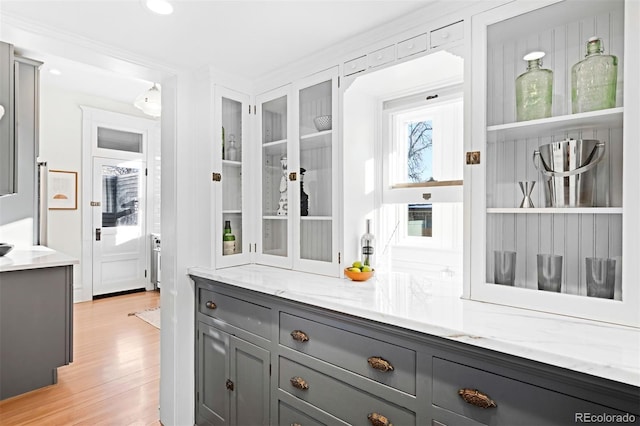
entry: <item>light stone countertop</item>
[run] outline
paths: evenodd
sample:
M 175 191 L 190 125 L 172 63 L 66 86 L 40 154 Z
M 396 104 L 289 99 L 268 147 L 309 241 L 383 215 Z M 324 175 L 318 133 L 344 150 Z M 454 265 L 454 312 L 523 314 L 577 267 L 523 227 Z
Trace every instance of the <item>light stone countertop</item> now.
M 369 281 L 359 283 L 347 280 L 257 265 L 248 265 L 216 270 L 198 267 L 188 268 L 188 274 L 226 283 L 238 287 L 359 317 L 461 342 L 640 387 L 640 329 L 461 299 L 460 286 L 449 279 L 421 278 L 401 273 L 378 273 Z
M 79 260 L 44 246 L 35 246 L 31 247 L 17 247 L 5 255 L 0 257 L 0 272 L 4 272 L 33 269 L 79 264 Z

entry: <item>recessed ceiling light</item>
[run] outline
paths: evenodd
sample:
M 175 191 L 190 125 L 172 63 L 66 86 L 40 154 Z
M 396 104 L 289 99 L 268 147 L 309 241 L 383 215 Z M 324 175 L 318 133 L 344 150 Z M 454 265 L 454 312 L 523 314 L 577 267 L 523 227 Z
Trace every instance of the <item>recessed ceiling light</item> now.
M 145 0 L 145 4 L 147 8 L 156 13 L 163 15 L 170 15 L 173 11 L 173 6 L 169 1 L 165 0 Z
M 49 69 L 49 73 L 55 75 L 61 75 L 61 71 L 55 68 L 51 68 L 53 69 Z

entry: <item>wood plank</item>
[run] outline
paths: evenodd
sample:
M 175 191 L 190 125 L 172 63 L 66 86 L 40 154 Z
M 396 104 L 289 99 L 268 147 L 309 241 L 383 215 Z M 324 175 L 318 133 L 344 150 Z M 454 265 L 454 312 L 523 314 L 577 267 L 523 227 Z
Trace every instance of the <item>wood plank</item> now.
M 0 422 L 3 426 L 52 424 L 61 425 L 88 424 L 159 425 L 160 330 L 130 314 L 158 306 L 160 302 L 159 291 L 149 291 L 74 304 L 74 362 L 58 369 L 58 383 L 11 398 L 0 401 Z

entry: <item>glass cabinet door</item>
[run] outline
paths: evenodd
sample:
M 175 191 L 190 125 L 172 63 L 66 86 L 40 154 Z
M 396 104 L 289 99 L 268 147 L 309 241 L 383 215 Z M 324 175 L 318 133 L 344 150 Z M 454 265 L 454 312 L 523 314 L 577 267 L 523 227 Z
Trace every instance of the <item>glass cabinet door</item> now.
M 246 207 L 245 185 L 243 179 L 246 162 L 245 148 L 248 136 L 248 120 L 249 96 L 220 87 L 215 87 L 214 103 L 216 141 L 214 152 L 214 171 L 212 178 L 216 189 L 214 197 L 214 211 L 216 215 L 214 234 L 216 253 L 216 267 L 232 266 L 248 262 L 247 221 L 244 214 Z
M 336 143 L 337 113 L 337 68 L 313 76 L 299 83 L 297 89 L 297 112 L 296 123 L 298 132 L 297 163 L 288 165 L 295 187 L 292 199 L 295 203 L 297 218 L 294 227 L 297 243 L 294 258 L 294 268 L 311 272 L 339 276 L 337 229 L 338 206 L 337 199 L 340 168 L 337 161 L 338 155 Z
M 261 189 L 260 196 L 260 216 L 258 220 L 258 237 L 259 245 L 257 262 L 288 268 L 292 268 L 291 237 L 291 218 L 294 214 L 291 194 L 293 190 L 289 180 L 289 134 L 290 86 L 285 87 L 257 96 L 257 106 L 258 130 L 260 142 L 260 154 L 259 185 Z

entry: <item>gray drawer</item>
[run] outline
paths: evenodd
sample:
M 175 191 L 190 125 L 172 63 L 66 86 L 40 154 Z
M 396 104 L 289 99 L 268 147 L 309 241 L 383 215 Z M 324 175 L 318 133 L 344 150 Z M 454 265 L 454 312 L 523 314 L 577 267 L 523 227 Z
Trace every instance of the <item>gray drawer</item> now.
M 279 340 L 280 344 L 338 366 L 414 396 L 416 389 L 416 355 L 415 351 L 314 321 L 302 318 L 285 313 L 280 313 L 280 319 Z M 368 360 L 372 357 L 378 357 L 388 362 L 393 367 L 393 371 L 381 371 L 372 367 Z M 302 331 L 309 339 L 305 341 L 297 341 L 290 334 L 294 331 Z
M 203 288 L 199 288 L 198 303 L 200 313 L 223 321 L 229 324 L 257 335 L 267 338 L 271 338 L 271 310 L 269 308 L 212 291 Z
M 279 357 L 279 385 L 280 389 L 317 407 L 351 424 L 369 424 L 368 415 L 375 414 L 385 416 L 392 424 L 407 426 L 416 424 L 415 413 L 358 389 L 348 384 L 309 368 L 283 357 Z M 301 389 L 291 384 L 294 378 L 303 381 L 301 386 L 307 389 Z
M 278 425 L 285 426 L 292 426 L 296 425 L 305 426 L 324 426 L 325 424 L 315 420 L 311 417 L 304 413 L 292 407 L 284 402 L 280 400 L 278 403 L 278 419 L 279 417 Z
M 485 371 L 438 358 L 433 358 L 433 404 L 437 406 L 487 425 L 564 425 L 576 423 L 576 413 L 623 414 L 618 411 L 590 402 Z M 494 401 L 497 406 L 489 408 L 480 408 L 465 401 L 459 394 L 460 389 L 476 390 Z

